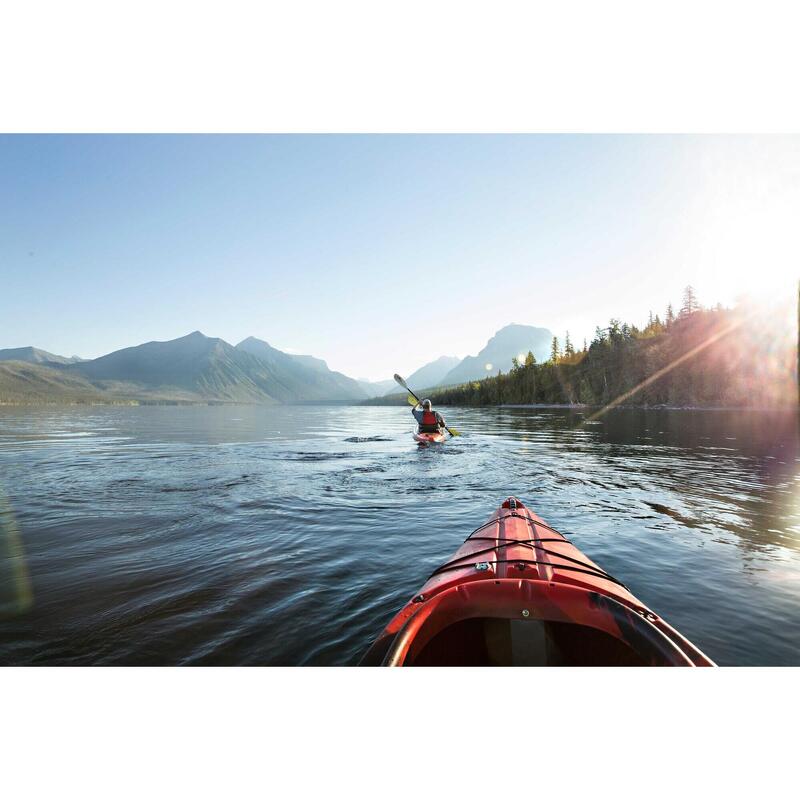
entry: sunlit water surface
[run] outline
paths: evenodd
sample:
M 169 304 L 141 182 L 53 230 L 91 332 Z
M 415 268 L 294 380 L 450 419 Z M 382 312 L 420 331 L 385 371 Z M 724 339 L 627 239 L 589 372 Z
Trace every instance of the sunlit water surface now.
M 107 407 L 50 409 L 0 408 L 0 490 L 2 533 L 0 576 L 7 614 L 0 621 L 0 664 L 213 664 L 354 665 L 389 618 L 506 496 L 516 494 L 720 664 L 800 664 L 800 495 L 797 418 L 794 413 L 696 411 L 618 411 L 587 425 L 583 413 L 556 409 L 449 409 L 448 418 L 466 434 L 441 446 L 421 449 L 411 441 L 411 414 L 401 408 Z M 21 546 L 30 579 L 32 606 L 13 614 L 12 559 Z

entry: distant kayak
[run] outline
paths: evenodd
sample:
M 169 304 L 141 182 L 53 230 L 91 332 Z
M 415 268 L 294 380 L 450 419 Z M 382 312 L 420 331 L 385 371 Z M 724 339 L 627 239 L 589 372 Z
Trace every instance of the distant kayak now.
M 434 571 L 420 590 L 390 622 L 362 659 L 362 665 L 414 666 L 715 666 L 711 660 L 633 595 L 621 582 L 604 571 L 517 499 L 510 496 L 485 524 L 474 530 L 449 561 Z
M 413 437 L 418 443 L 423 444 L 441 443 L 445 441 L 446 436 L 444 432 L 428 433 L 422 433 L 417 431 L 413 433 Z

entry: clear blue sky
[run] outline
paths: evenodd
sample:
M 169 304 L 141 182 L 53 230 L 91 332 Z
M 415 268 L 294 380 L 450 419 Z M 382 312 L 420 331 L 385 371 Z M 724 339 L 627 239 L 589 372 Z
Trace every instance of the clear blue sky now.
M 325 358 L 331 367 L 356 377 L 387 378 L 395 371 L 409 372 L 438 355 L 475 353 L 497 329 L 511 322 L 545 326 L 561 337 L 568 328 L 576 345 L 613 315 L 637 324 L 679 299 L 683 285 L 694 283 L 702 303 L 730 302 L 768 275 L 796 275 L 800 172 L 798 137 L 606 136 L 49 136 L 0 136 L 0 348 L 33 345 L 61 354 L 91 357 L 149 340 L 175 338 L 197 329 L 234 343 L 251 334 L 284 349 Z

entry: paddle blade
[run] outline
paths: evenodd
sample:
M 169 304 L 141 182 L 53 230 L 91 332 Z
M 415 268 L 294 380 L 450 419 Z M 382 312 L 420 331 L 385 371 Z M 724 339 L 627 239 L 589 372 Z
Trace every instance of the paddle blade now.
M 451 428 L 447 428 L 448 431 L 452 437 L 456 437 L 461 436 L 461 434 L 457 429 Z
M 400 385 L 406 389 L 408 389 L 408 387 L 406 383 L 402 377 L 398 374 L 394 374 L 394 380 Z
M 418 400 L 414 397 L 412 395 L 408 395 L 407 398 L 408 405 L 415 406 L 418 404 Z

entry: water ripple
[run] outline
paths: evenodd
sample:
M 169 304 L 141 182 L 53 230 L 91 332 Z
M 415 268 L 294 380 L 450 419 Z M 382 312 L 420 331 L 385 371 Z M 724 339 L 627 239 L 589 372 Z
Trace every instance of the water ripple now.
M 618 411 L 587 424 L 582 413 L 553 409 L 449 409 L 465 435 L 436 448 L 417 448 L 410 436 L 412 421 L 406 408 L 97 407 L 89 408 L 0 409 L 0 485 L 11 509 L 0 516 L 0 590 L 8 591 L 10 521 L 20 533 L 33 590 L 34 606 L 18 616 L 0 619 L 0 664 L 353 664 L 393 613 L 506 495 L 517 494 L 721 664 L 800 664 L 800 471 L 796 415 L 757 412 Z

